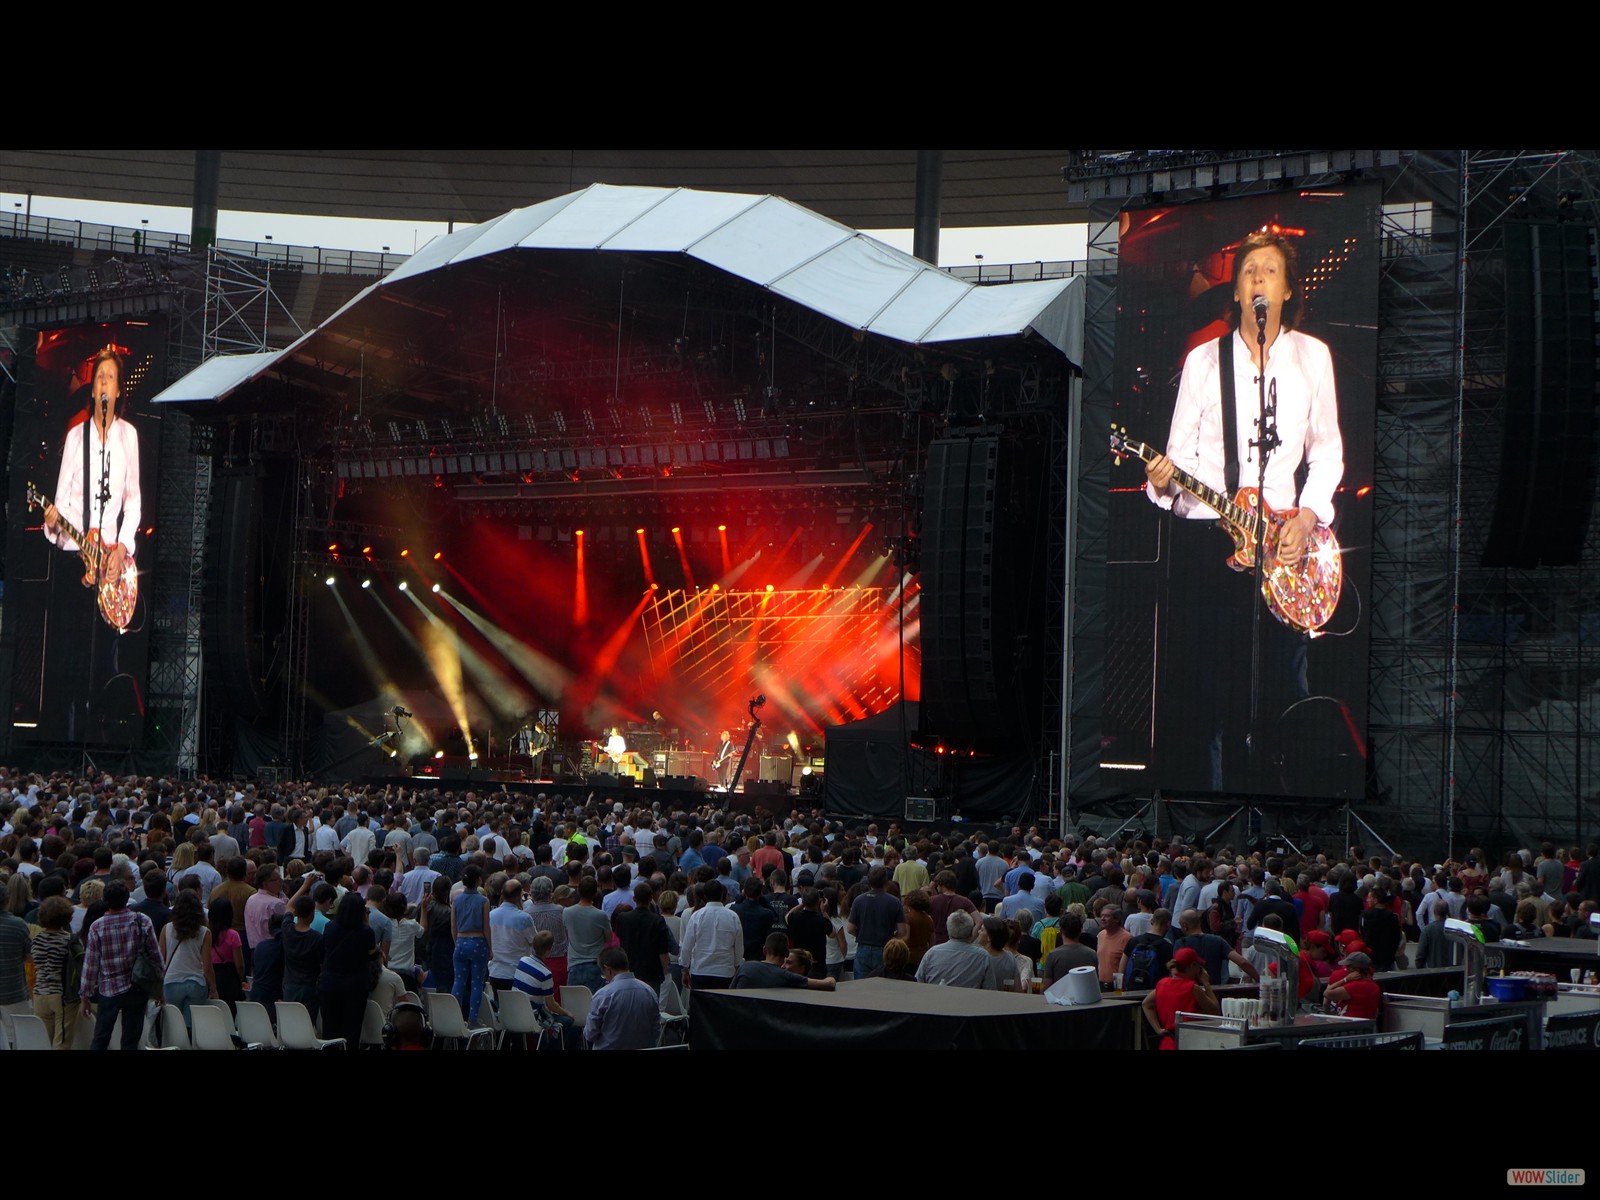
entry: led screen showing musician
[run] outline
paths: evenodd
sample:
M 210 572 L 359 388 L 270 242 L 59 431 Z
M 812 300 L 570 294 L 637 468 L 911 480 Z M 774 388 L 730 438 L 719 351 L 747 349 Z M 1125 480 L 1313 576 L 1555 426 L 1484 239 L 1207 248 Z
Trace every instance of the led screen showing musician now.
M 142 740 L 144 727 L 149 603 L 140 586 L 152 575 L 158 419 L 138 410 L 137 400 L 160 387 L 165 329 L 141 322 L 123 322 L 40 332 L 31 355 L 20 361 L 11 478 L 16 500 L 9 558 L 8 617 L 18 632 L 12 699 L 12 732 L 21 739 L 124 748 Z
M 1119 252 L 1116 415 L 1110 448 L 1126 464 L 1114 472 L 1107 593 L 1111 625 L 1102 772 L 1140 770 L 1138 786 L 1177 792 L 1344 797 L 1361 795 L 1366 753 L 1366 660 L 1377 293 L 1377 194 L 1371 188 L 1337 189 L 1124 213 Z

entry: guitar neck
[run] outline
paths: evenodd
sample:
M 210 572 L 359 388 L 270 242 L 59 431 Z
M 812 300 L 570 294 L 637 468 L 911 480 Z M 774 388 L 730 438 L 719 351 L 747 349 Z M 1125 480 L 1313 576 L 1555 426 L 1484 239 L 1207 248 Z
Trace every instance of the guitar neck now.
M 58 509 L 57 514 L 57 527 L 71 541 L 78 545 L 80 553 L 85 550 L 84 535 L 70 523 Z M 29 499 L 38 506 L 41 510 L 52 505 L 53 501 L 49 498 L 32 491 L 32 485 L 29 484 Z
M 1200 481 L 1184 470 L 1174 466 L 1173 480 L 1187 493 L 1218 512 L 1224 521 L 1253 538 L 1256 533 L 1254 512 Z M 1130 444 L 1144 463 L 1151 463 L 1160 453 L 1146 444 Z

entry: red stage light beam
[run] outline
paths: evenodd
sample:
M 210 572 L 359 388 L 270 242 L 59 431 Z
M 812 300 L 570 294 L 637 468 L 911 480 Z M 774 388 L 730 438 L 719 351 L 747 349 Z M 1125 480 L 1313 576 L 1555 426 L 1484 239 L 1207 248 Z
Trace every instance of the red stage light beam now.
M 654 575 L 648 551 L 645 531 L 642 527 L 635 530 L 642 564 L 647 583 L 653 586 L 657 583 Z
M 824 586 L 831 586 L 835 584 L 873 527 L 872 522 L 866 522 L 854 540 L 824 581 Z
M 573 625 L 580 627 L 587 624 L 589 615 L 585 561 L 585 543 L 584 530 L 574 530 L 576 549 L 576 576 L 574 596 Z
M 691 566 L 686 553 L 680 526 L 673 526 L 671 531 L 677 550 L 687 587 L 693 589 L 696 584 Z

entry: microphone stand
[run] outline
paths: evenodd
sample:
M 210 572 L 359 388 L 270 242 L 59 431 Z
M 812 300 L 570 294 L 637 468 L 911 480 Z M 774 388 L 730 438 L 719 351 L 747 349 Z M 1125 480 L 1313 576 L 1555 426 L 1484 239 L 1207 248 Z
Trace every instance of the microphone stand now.
M 1258 436 L 1248 443 L 1258 454 L 1258 483 L 1254 535 L 1255 592 L 1259 592 L 1267 568 L 1265 562 L 1266 520 L 1265 483 L 1269 456 L 1281 444 L 1276 425 L 1276 385 L 1274 380 L 1269 398 L 1265 364 L 1267 314 L 1264 307 L 1257 311 L 1257 343 L 1260 360 L 1256 374 L 1259 410 L 1256 426 Z M 1247 736 L 1247 759 L 1252 786 L 1259 787 L 1264 784 L 1265 764 L 1261 756 L 1261 626 L 1263 605 L 1258 596 L 1252 596 L 1251 665 L 1249 728 Z

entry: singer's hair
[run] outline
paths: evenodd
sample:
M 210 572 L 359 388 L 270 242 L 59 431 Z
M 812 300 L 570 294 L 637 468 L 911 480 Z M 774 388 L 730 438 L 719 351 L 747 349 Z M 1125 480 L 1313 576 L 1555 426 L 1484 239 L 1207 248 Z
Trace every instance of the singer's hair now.
M 1299 277 L 1297 255 L 1294 245 L 1280 234 L 1266 231 L 1259 231 L 1248 235 L 1240 245 L 1234 258 L 1233 285 L 1236 293 L 1245 262 L 1252 252 L 1263 247 L 1275 247 L 1283 254 L 1286 266 L 1285 278 L 1290 294 L 1283 306 L 1279 324 L 1285 329 L 1294 329 L 1298 327 L 1302 309 L 1302 294 Z M 1235 302 L 1229 308 L 1228 318 L 1231 326 L 1237 328 L 1242 318 L 1240 305 Z
M 120 393 L 123 370 L 123 362 L 120 356 L 111 345 L 107 345 L 95 354 L 91 370 L 91 382 L 102 362 L 109 361 L 116 366 L 118 388 Z M 120 398 L 112 403 L 113 413 L 117 412 L 122 402 Z M 90 404 L 92 408 L 96 400 L 91 386 Z

